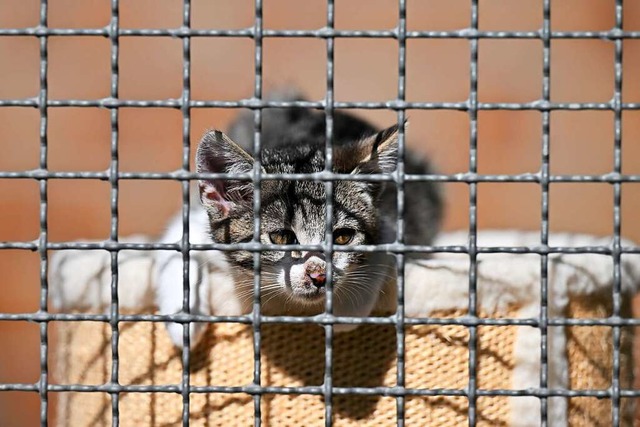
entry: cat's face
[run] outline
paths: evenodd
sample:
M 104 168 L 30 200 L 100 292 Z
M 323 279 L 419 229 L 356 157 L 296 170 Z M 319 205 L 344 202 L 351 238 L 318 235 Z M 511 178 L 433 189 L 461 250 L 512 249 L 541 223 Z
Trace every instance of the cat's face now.
M 289 245 L 316 245 L 325 243 L 327 199 L 324 183 L 310 180 L 264 180 L 261 184 L 260 242 L 264 244 Z M 263 298 L 279 296 L 303 306 L 323 305 L 326 286 L 327 262 L 322 251 L 289 251 L 261 251 L 261 285 Z M 334 246 L 346 247 L 350 245 L 373 244 L 379 241 L 379 214 L 376 204 L 381 188 L 380 184 L 357 181 L 335 181 L 333 186 L 332 233 Z M 201 180 L 200 185 L 201 200 L 209 216 L 211 238 L 220 243 L 251 242 L 254 230 L 253 199 L 253 186 L 252 182 Z M 373 173 L 387 173 L 395 170 L 397 151 L 397 129 L 391 128 L 374 136 L 334 149 L 334 172 L 350 174 Z M 213 131 L 206 134 L 199 146 L 197 158 L 198 172 L 250 173 L 254 166 L 254 159 L 219 131 Z M 274 151 L 264 150 L 261 157 L 262 171 L 266 173 L 315 173 L 324 170 L 324 147 L 311 145 Z M 358 288 L 362 291 L 370 277 L 367 273 L 367 255 L 361 252 L 335 251 L 332 260 L 332 282 L 336 296 L 346 298 Z M 247 251 L 232 251 L 227 253 L 239 279 L 236 286 L 246 288 L 245 294 L 249 296 L 253 287 L 254 254 Z

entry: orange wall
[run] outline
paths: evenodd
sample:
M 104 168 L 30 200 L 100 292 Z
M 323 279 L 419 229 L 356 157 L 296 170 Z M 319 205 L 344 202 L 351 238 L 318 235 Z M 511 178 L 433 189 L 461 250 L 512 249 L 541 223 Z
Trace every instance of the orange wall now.
M 480 111 L 478 118 L 478 170 L 483 174 L 536 172 L 540 169 L 541 113 L 528 111 Z M 479 100 L 485 102 L 525 102 L 541 98 L 542 42 L 535 40 L 480 40 L 479 45 Z M 551 113 L 551 171 L 555 174 L 600 174 L 613 170 L 613 113 L 605 111 Z M 556 40 L 552 41 L 551 96 L 554 102 L 606 102 L 612 98 L 614 86 L 614 43 L 597 40 Z M 468 97 L 470 48 L 467 40 L 409 40 L 407 44 L 407 98 L 411 101 L 464 101 Z M 391 39 L 340 39 L 335 42 L 335 87 L 337 100 L 387 100 L 396 97 L 398 43 Z M 124 171 L 171 171 L 180 167 L 182 118 L 179 111 L 162 109 L 121 109 L 120 114 L 120 168 Z M 179 99 L 182 86 L 181 40 L 168 38 L 120 38 L 120 97 L 124 99 Z M 110 121 L 107 109 L 51 108 L 49 112 L 49 169 L 56 171 L 86 170 L 103 171 L 109 167 Z M 50 37 L 49 42 L 49 99 L 95 99 L 109 96 L 109 39 L 97 37 Z M 253 84 L 253 40 L 240 38 L 192 39 L 192 98 L 237 100 L 251 96 Z M 49 183 L 49 240 L 106 239 L 109 232 L 109 186 L 105 182 L 54 180 Z M 314 99 L 322 99 L 325 88 L 325 41 L 309 39 L 264 39 L 264 87 L 296 85 Z M 447 111 L 410 111 L 409 144 L 418 151 L 430 154 L 444 174 L 468 171 L 469 120 L 466 113 Z M 550 229 L 608 235 L 613 231 L 613 187 L 603 184 L 557 184 L 551 186 Z M 158 233 L 180 202 L 179 185 L 165 182 L 124 181 L 120 183 L 120 234 Z M 479 227 L 540 229 L 540 187 L 533 184 L 479 184 Z M 38 167 L 38 110 L 30 108 L 0 108 L 0 170 L 24 170 Z M 37 97 L 39 58 L 37 38 L 0 36 L 0 99 Z M 38 254 L 15 251 L 0 251 L 0 312 L 34 312 L 39 306 Z M 32 241 L 38 237 L 38 183 L 27 180 L 0 180 L 0 241 Z M 35 382 L 38 377 L 38 326 L 33 324 L 0 322 L 0 382 Z M 480 28 L 484 30 L 538 30 L 542 23 L 541 0 L 480 0 Z M 552 30 L 607 30 L 614 26 L 613 0 L 568 0 L 553 2 Z M 408 26 L 410 30 L 449 30 L 463 28 L 469 25 L 469 0 L 408 0 Z M 341 0 L 336 2 L 336 27 L 340 29 L 387 29 L 396 26 L 397 0 Z M 325 25 L 325 1 L 267 0 L 264 5 L 264 27 L 272 29 L 315 29 Z M 193 28 L 243 28 L 253 25 L 252 0 L 192 0 Z M 178 27 L 181 23 L 181 2 L 165 0 L 121 0 L 120 25 L 124 28 Z M 109 2 L 57 0 L 49 6 L 49 26 L 61 28 L 98 28 L 109 24 Z M 39 415 L 37 395 L 24 393 L 0 393 L 0 424 L 9 426 L 36 425 Z M 640 174 L 640 112 L 623 113 L 623 172 Z M 640 40 L 626 40 L 624 44 L 624 102 L 640 102 L 640 64 Z M 0 4 L 0 27 L 35 26 L 38 19 L 38 1 L 4 0 Z M 640 224 L 633 215 L 640 209 L 640 185 L 623 185 L 622 225 L 624 237 L 640 241 Z M 468 190 L 464 184 L 449 184 L 447 230 L 468 227 Z M 207 127 L 225 127 L 236 113 L 231 109 L 193 109 L 192 114 L 192 148 Z M 625 30 L 640 30 L 640 3 L 627 1 L 624 12 Z M 381 126 L 395 122 L 393 111 L 356 111 Z

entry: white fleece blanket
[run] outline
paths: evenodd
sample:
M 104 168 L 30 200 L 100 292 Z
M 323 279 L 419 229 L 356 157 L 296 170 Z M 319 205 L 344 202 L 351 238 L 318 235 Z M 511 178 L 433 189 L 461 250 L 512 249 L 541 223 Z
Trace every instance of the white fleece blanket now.
M 50 279 L 50 290 L 53 306 L 61 311 L 103 307 L 110 302 L 111 267 L 109 254 L 105 251 L 81 250 L 57 251 L 51 258 Z M 436 309 L 468 307 L 468 291 L 469 259 L 467 254 L 438 253 L 430 260 L 406 264 L 406 312 L 408 316 L 426 315 Z M 539 301 L 541 263 L 539 254 L 511 254 L 478 254 L 477 281 L 479 308 L 489 311 L 504 309 L 512 303 L 520 304 Z M 587 254 L 550 254 L 548 263 L 549 305 L 559 308 L 565 306 L 567 295 L 587 295 L 610 289 L 613 284 L 613 259 L 610 255 Z M 122 309 L 134 309 L 147 307 L 154 304 L 152 269 L 153 260 L 148 251 L 123 250 L 119 254 L 119 298 Z M 483 231 L 478 233 L 477 247 L 502 247 L 539 246 L 539 233 L 512 231 Z M 621 261 L 621 284 L 624 293 L 635 293 L 640 285 L 640 255 L 624 254 Z M 611 246 L 613 239 L 573 234 L 550 234 L 549 246 Z M 466 232 L 442 233 L 433 245 L 439 246 L 466 245 L 469 239 Z M 226 274 L 226 272 L 213 272 L 203 269 L 202 274 L 211 276 L 209 281 L 215 281 L 215 274 Z M 128 241 L 145 242 L 150 240 L 143 236 L 131 236 Z M 633 246 L 632 242 L 623 239 L 622 246 Z

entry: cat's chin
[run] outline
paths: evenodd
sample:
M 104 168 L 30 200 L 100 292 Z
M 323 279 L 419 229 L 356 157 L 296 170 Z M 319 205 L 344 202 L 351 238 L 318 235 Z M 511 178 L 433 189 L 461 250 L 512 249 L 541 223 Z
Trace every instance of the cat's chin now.
M 272 298 L 261 305 L 262 314 L 269 315 L 313 316 L 324 312 L 325 308 L 325 291 L 321 292 L 305 294 L 289 291 L 276 298 Z M 250 313 L 251 307 L 247 307 Z
M 291 292 L 292 300 L 305 306 L 316 305 L 321 303 L 324 304 L 325 297 L 325 293 L 324 289 L 319 290 Z

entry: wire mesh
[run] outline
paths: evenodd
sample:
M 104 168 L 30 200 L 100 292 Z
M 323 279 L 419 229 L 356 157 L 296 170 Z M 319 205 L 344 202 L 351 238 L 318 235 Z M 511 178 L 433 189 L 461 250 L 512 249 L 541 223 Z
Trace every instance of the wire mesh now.
M 48 28 L 48 1 L 41 0 L 38 26 L 26 28 L 0 28 L 0 37 L 29 36 L 39 39 L 40 59 L 40 92 L 35 98 L 0 99 L 0 107 L 38 108 L 40 116 L 40 156 L 38 170 L 0 171 L 0 179 L 31 179 L 39 182 L 40 208 L 40 235 L 36 242 L 0 242 L 0 249 L 35 251 L 40 255 L 40 309 L 34 313 L 0 313 L 0 321 L 33 321 L 40 326 L 40 377 L 36 383 L 2 383 L 0 391 L 37 392 L 40 400 L 40 424 L 49 424 L 49 392 L 103 392 L 111 395 L 112 425 L 119 426 L 119 397 L 123 392 L 152 393 L 179 393 L 182 397 L 182 425 L 189 425 L 191 393 L 246 393 L 254 396 L 254 425 L 261 425 L 261 396 L 265 394 L 310 394 L 324 396 L 326 425 L 332 425 L 334 395 L 381 395 L 395 397 L 397 425 L 405 425 L 405 398 L 412 396 L 465 396 L 468 400 L 468 425 L 477 424 L 477 398 L 487 396 L 533 396 L 540 399 L 541 425 L 547 425 L 549 397 L 587 397 L 612 399 L 611 425 L 620 425 L 620 398 L 640 397 L 640 390 L 620 388 L 621 327 L 640 326 L 640 319 L 621 318 L 621 255 L 640 254 L 640 247 L 621 246 L 621 184 L 640 182 L 640 175 L 622 173 L 622 112 L 640 109 L 640 103 L 622 102 L 622 59 L 624 39 L 640 39 L 640 31 L 623 31 L 622 0 L 615 0 L 615 27 L 607 31 L 551 31 L 550 0 L 543 0 L 542 28 L 537 31 L 481 31 L 478 26 L 480 9 L 478 0 L 470 0 L 470 27 L 452 31 L 407 31 L 407 0 L 399 0 L 397 27 L 391 30 L 335 30 L 335 0 L 327 0 L 326 26 L 316 30 L 275 30 L 263 28 L 262 0 L 255 0 L 253 27 L 229 30 L 191 28 L 191 0 L 183 0 L 182 23 L 180 28 L 130 29 L 119 26 L 119 0 L 111 0 L 111 21 L 105 28 Z M 260 312 L 260 252 L 266 250 L 322 251 L 329 260 L 336 251 L 390 252 L 397 256 L 397 313 L 387 317 L 353 318 L 334 316 L 331 263 L 327 263 L 326 313 L 313 317 L 265 316 Z M 252 174 L 197 174 L 190 171 L 191 110 L 199 108 L 244 108 L 254 110 L 254 152 L 260 153 L 263 108 L 298 107 L 323 110 L 326 118 L 326 147 L 325 170 L 315 174 L 271 174 L 262 172 L 258 155 Z M 400 131 L 398 165 L 395 174 L 358 176 L 332 173 L 333 114 L 336 109 L 395 110 Z M 265 180 L 311 179 L 323 182 L 327 196 L 325 245 L 272 245 L 260 243 L 260 183 Z M 252 314 L 244 316 L 207 316 L 190 314 L 189 263 L 191 250 L 246 250 L 254 253 L 254 297 Z M 416 252 L 469 254 L 469 315 L 462 318 L 405 318 L 404 273 L 405 255 Z M 548 274 L 549 254 L 609 254 L 614 263 L 613 315 L 599 320 L 550 317 L 548 311 Z M 332 246 L 332 198 L 334 181 L 344 180 L 391 181 L 397 186 L 397 235 L 395 243 L 344 247 Z M 190 181 L 203 178 L 251 180 L 254 184 L 254 234 L 252 242 L 235 244 L 193 244 L 189 242 Z M 174 250 L 183 254 L 183 312 L 174 315 L 120 314 L 118 294 L 118 253 L 123 250 Z M 404 183 L 420 181 L 463 183 L 469 186 L 469 241 L 465 246 L 404 245 Z M 404 169 L 406 110 L 452 110 L 468 112 L 470 127 L 468 172 L 455 174 L 406 175 Z M 548 328 L 557 326 L 610 326 L 613 332 L 613 360 L 612 387 L 607 390 L 568 390 L 548 386 Z M 549 246 L 549 188 L 552 183 L 605 183 L 614 186 L 613 246 Z M 541 170 L 537 173 L 509 174 L 479 174 L 477 164 L 478 112 L 485 110 L 528 110 L 542 113 Z M 409 325 L 460 325 L 468 328 L 469 377 L 466 389 L 412 389 L 405 386 L 405 327 Z M 478 183 L 537 183 L 542 190 L 540 244 L 532 246 L 508 247 L 480 247 L 477 243 Z M 540 254 L 540 312 L 538 318 L 478 318 L 477 283 L 478 255 L 491 253 Z M 169 173 L 125 172 L 119 170 L 119 111 L 124 108 L 178 108 L 182 115 L 182 169 Z M 551 111 L 576 111 L 587 110 L 610 111 L 614 114 L 614 163 L 611 173 L 555 175 L 550 172 L 550 133 Z M 261 325 L 271 323 L 318 323 L 325 328 L 325 370 L 323 386 L 278 387 L 261 385 Z M 541 99 L 524 103 L 490 103 L 478 101 L 478 71 L 479 41 L 485 39 L 528 39 L 541 41 L 543 58 Z M 173 180 L 181 183 L 183 236 L 178 244 L 118 242 L 118 197 L 120 180 Z M 477 328 L 484 325 L 536 327 L 541 333 L 540 387 L 526 390 L 482 389 L 477 386 Z M 190 385 L 190 322 L 231 322 L 252 325 L 254 345 L 253 385 L 241 386 Z M 75 171 L 57 172 L 47 170 L 47 124 L 49 108 L 107 108 L 111 116 L 110 167 L 104 172 Z M 613 96 L 610 102 L 567 103 L 551 101 L 551 41 L 559 39 L 601 39 L 615 43 L 615 77 Z M 335 387 L 332 374 L 333 324 L 394 325 L 396 330 L 397 384 L 393 387 Z M 178 385 L 119 385 L 119 323 L 132 322 L 175 322 L 183 324 L 182 379 Z M 396 98 L 385 102 L 336 101 L 334 94 L 334 47 L 336 38 L 396 39 L 398 44 L 398 81 Z M 326 45 L 326 97 L 319 101 L 269 101 L 263 99 L 262 47 L 264 38 L 324 38 Z M 406 45 L 408 39 L 466 39 L 470 46 L 469 98 L 462 102 L 411 102 L 406 100 Z M 50 313 L 48 302 L 48 250 L 107 250 L 110 254 L 111 276 L 111 302 L 108 314 Z M 101 385 L 51 384 L 48 378 L 48 324 L 53 321 L 94 321 L 108 323 L 111 329 L 111 368 L 109 382 Z M 191 99 L 191 39 L 195 37 L 253 38 L 255 64 L 253 98 L 231 101 Z M 132 100 L 119 97 L 119 41 L 121 37 L 174 37 L 182 40 L 182 93 L 180 99 Z M 111 86 L 108 99 L 50 99 L 48 92 L 48 38 L 78 36 L 107 37 L 110 43 Z M 50 242 L 48 236 L 48 182 L 59 179 L 105 180 L 110 186 L 110 238 L 103 242 Z

